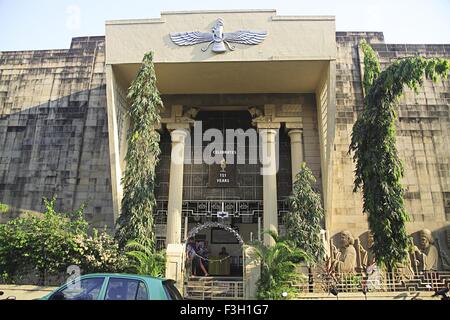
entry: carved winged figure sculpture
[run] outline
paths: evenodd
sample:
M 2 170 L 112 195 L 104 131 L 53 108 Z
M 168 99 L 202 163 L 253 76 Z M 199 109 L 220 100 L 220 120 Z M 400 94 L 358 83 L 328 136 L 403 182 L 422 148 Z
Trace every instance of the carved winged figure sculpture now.
M 174 43 L 180 46 L 194 45 L 200 43 L 208 42 L 207 46 L 201 49 L 204 53 L 212 44 L 212 51 L 216 53 L 222 53 L 227 51 L 227 48 L 232 51 L 236 48 L 229 43 L 236 43 L 250 45 L 255 45 L 260 43 L 265 39 L 267 32 L 240 30 L 235 32 L 227 33 L 223 32 L 224 25 L 223 20 L 218 18 L 212 29 L 212 32 L 208 33 L 196 31 L 191 32 L 171 33 L 170 36 Z

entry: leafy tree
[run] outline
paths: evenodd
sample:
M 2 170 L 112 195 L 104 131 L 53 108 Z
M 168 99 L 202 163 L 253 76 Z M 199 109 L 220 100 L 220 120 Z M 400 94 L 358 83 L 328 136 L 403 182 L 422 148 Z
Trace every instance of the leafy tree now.
M 0 273 L 6 281 L 13 282 L 37 273 L 39 284 L 44 284 L 48 276 L 56 276 L 64 273 L 69 265 L 78 265 L 85 272 L 99 272 L 120 271 L 125 267 L 126 261 L 119 253 L 117 244 L 114 243 L 112 238 L 104 232 L 100 234 L 94 229 L 93 236 L 88 236 L 88 223 L 83 217 L 83 206 L 71 214 L 58 212 L 54 209 L 55 199 L 50 200 L 44 199 L 46 211 L 41 215 L 28 215 L 14 219 L 0 226 Z
M 126 155 L 126 167 L 122 181 L 124 188 L 124 192 L 121 207 L 121 214 L 117 222 L 116 238 L 122 249 L 130 240 L 134 240 L 153 250 L 154 245 L 153 222 L 153 209 L 156 203 L 154 195 L 155 179 L 155 168 L 159 160 L 160 150 L 159 146 L 160 136 L 156 130 L 160 122 L 159 112 L 163 106 L 156 84 L 156 77 L 153 62 L 153 55 L 151 51 L 144 56 L 142 64 L 137 76 L 129 88 L 128 94 L 131 104 L 128 113 L 130 120 L 130 127 L 127 138 L 128 148 Z
M 257 298 L 265 300 L 277 300 L 290 298 L 295 291 L 290 284 L 303 279 L 297 271 L 298 262 L 302 260 L 308 260 L 309 256 L 304 252 L 296 247 L 289 241 L 280 237 L 274 231 L 266 231 L 275 241 L 274 245 L 268 246 L 259 241 L 255 242 L 251 245 L 253 253 L 251 254 L 250 258 L 259 260 L 261 267 L 261 276 L 257 283 Z M 289 295 L 283 296 L 285 291 Z
M 292 194 L 289 199 L 290 207 L 290 212 L 286 215 L 285 222 L 287 237 L 298 248 L 302 250 L 312 258 L 308 262 L 313 265 L 323 260 L 325 252 L 320 236 L 321 224 L 324 217 L 324 211 L 322 206 L 320 194 L 313 190 L 313 186 L 317 182 L 311 170 L 307 167 L 305 163 L 302 163 L 301 168 L 294 181 Z
M 129 258 L 130 263 L 129 266 L 132 270 L 138 274 L 148 275 L 156 277 L 164 277 L 165 273 L 165 252 L 162 250 L 158 252 L 155 252 L 148 247 L 136 241 L 131 241 L 127 244 L 126 249 L 127 249 L 126 254 Z
M 395 122 L 397 118 L 397 102 L 404 92 L 405 86 L 416 91 L 423 83 L 425 77 L 437 81 L 438 77 L 446 79 L 450 64 L 448 60 L 442 59 L 427 59 L 418 56 L 398 60 L 388 66 L 385 70 L 381 71 L 374 51 L 367 43 L 361 43 L 364 54 L 365 71 L 364 84 L 365 91 L 364 108 L 354 125 L 349 152 L 354 152 L 353 158 L 356 163 L 354 191 L 362 190 L 363 198 L 363 209 L 368 215 L 369 226 L 374 236 L 374 254 L 378 262 L 391 270 L 405 259 L 409 242 L 404 223 L 410 218 L 405 210 L 403 197 L 404 191 L 401 181 L 404 174 L 404 168 L 397 151 Z

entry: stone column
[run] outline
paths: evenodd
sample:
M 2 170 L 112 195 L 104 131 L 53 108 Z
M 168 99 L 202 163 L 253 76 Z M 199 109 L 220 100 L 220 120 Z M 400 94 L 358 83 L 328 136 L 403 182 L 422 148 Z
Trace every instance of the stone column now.
M 296 176 L 300 170 L 301 165 L 304 160 L 303 151 L 303 136 L 302 138 L 303 130 L 301 129 L 292 129 L 287 132 L 290 138 L 291 154 L 291 161 L 292 181 L 293 184 Z
M 261 138 L 262 158 L 261 157 L 262 164 L 261 173 L 263 176 L 263 227 L 264 231 L 270 230 L 278 233 L 278 221 L 277 198 L 277 184 L 276 175 L 278 170 L 277 163 L 277 156 L 276 139 L 278 132 L 273 125 L 268 128 L 263 128 L 259 130 Z M 274 241 L 269 235 L 265 234 L 264 237 L 264 243 L 267 245 L 273 245 Z
M 187 129 L 183 128 L 184 129 L 174 129 L 171 133 L 172 146 L 170 170 L 169 191 L 167 217 L 167 222 L 166 245 L 173 244 L 179 244 L 181 240 L 182 212 L 183 175 L 184 163 L 184 158 L 185 140 L 188 133 Z M 168 128 L 170 130 L 169 125 Z

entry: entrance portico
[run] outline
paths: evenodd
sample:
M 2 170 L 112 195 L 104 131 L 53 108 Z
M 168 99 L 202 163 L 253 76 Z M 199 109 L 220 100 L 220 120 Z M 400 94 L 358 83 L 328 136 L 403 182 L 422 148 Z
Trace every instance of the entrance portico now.
M 326 212 L 331 210 L 331 155 L 333 143 L 335 103 L 334 90 L 336 49 L 334 16 L 306 17 L 278 16 L 275 10 L 179 12 L 162 13 L 160 19 L 113 21 L 106 22 L 106 48 L 108 116 L 112 186 L 115 218 L 120 214 L 121 188 L 120 182 L 125 166 L 127 120 L 126 116 L 127 102 L 124 94 L 136 75 L 145 52 L 153 51 L 157 82 L 165 107 L 162 113 L 161 135 L 170 145 L 171 151 L 163 154 L 159 169 L 161 180 L 157 181 L 161 219 L 159 235 L 167 245 L 181 243 L 190 228 L 203 219 L 202 208 L 188 209 L 201 202 L 208 204 L 217 201 L 234 203 L 247 202 L 259 205 L 260 211 L 253 211 L 252 219 L 236 214 L 229 223 L 238 227 L 244 240 L 257 236 L 263 230 L 279 231 L 282 214 L 278 205 L 290 191 L 290 186 L 302 161 L 306 161 L 320 181 Z M 258 167 L 259 175 L 252 171 L 254 167 L 237 167 L 236 185 L 232 187 L 212 186 L 202 180 L 209 174 L 204 167 L 180 163 L 177 159 L 186 157 L 188 144 L 193 142 L 193 122 L 198 117 L 217 117 L 218 111 L 225 120 L 227 112 L 244 112 L 248 118 L 248 125 L 259 133 L 262 142 L 258 147 L 268 160 Z M 209 32 L 218 18 L 222 19 L 225 31 L 254 30 L 268 33 L 263 42 L 256 45 L 235 44 L 235 49 L 218 54 L 209 50 L 201 50 L 207 45 L 179 46 L 171 41 L 170 34 L 190 31 Z M 287 146 L 281 153 L 276 148 L 278 139 Z M 210 210 L 209 214 L 218 212 L 221 208 Z M 270 239 L 266 236 L 263 240 L 270 245 Z M 326 225 L 331 222 L 327 216 Z

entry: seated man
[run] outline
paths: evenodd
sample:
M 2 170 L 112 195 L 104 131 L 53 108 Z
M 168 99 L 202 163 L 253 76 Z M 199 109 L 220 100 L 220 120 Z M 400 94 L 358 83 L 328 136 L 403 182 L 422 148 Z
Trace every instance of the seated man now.
M 223 247 L 222 246 L 221 251 L 219 254 L 220 258 L 224 258 L 229 256 L 229 254 L 227 252 L 225 247 Z

